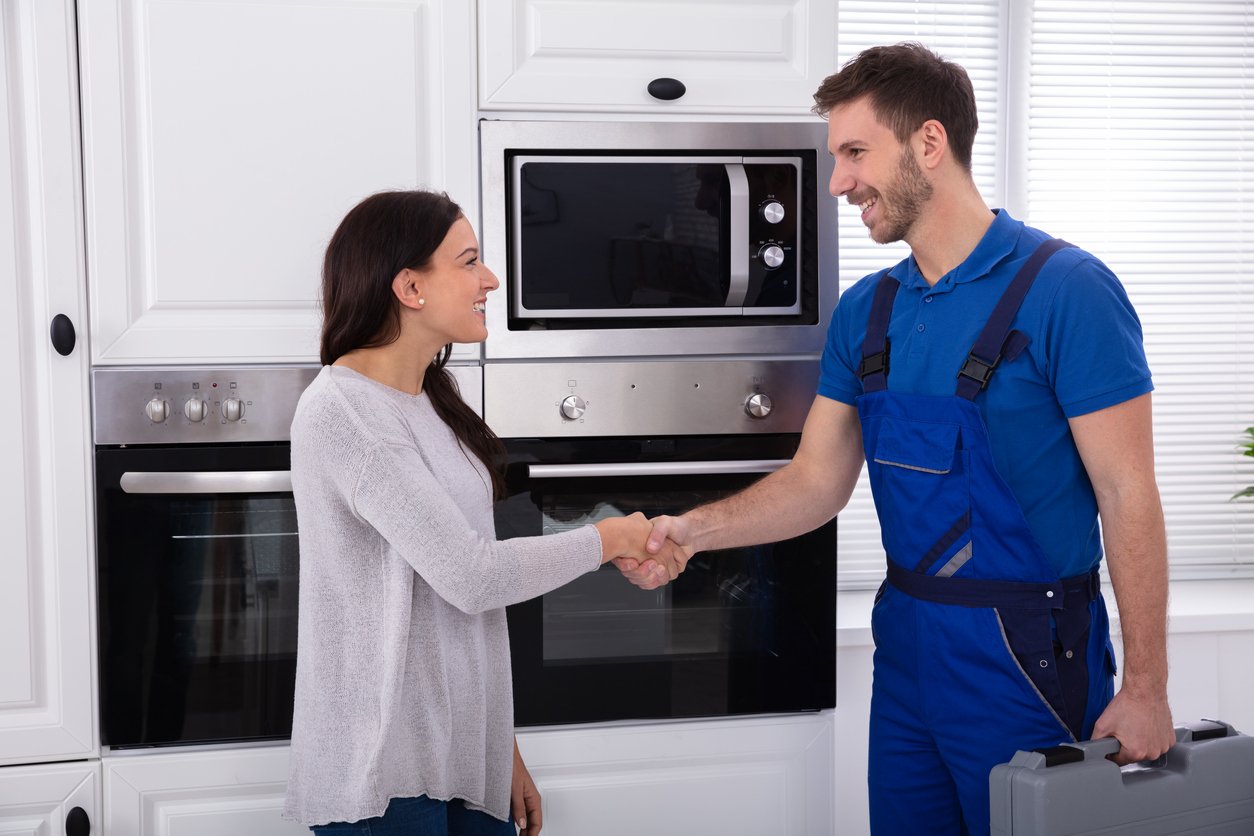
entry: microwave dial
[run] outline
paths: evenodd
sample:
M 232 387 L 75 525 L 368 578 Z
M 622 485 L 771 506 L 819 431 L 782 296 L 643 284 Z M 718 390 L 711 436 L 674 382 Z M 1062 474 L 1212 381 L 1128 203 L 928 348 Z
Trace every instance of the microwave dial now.
M 774 244 L 769 244 L 764 246 L 759 250 L 758 255 L 759 260 L 770 270 L 776 269 L 783 263 L 785 256 L 783 249 L 779 246 Z
M 773 405 L 770 397 L 764 393 L 755 393 L 747 398 L 744 405 L 745 412 L 752 418 L 759 419 L 764 419 L 771 413 Z
M 576 395 L 570 395 L 562 400 L 560 406 L 560 410 L 563 417 L 568 420 L 576 420 L 582 417 L 586 411 L 586 402 L 580 397 Z
M 764 203 L 760 208 L 760 214 L 763 220 L 771 224 L 778 224 L 785 218 L 785 211 L 784 206 L 778 201 L 772 200 Z

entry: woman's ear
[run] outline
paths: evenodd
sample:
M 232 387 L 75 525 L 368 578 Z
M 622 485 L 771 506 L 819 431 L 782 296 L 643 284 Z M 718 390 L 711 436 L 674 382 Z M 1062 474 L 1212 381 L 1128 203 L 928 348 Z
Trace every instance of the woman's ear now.
M 405 268 L 399 272 L 393 280 L 392 287 L 394 293 L 402 305 L 419 311 L 425 303 L 420 285 L 421 277 L 419 273 L 409 268 Z

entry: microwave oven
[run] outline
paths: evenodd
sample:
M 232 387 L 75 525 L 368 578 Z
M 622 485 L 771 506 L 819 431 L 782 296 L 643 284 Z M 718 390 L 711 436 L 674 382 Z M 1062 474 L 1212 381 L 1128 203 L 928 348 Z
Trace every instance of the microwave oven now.
M 644 355 L 815 354 L 821 351 L 836 288 L 835 202 L 827 193 L 825 133 L 823 123 L 564 122 L 485 120 L 480 123 L 483 194 L 483 260 L 502 273 L 502 298 L 489 298 L 486 359 Z

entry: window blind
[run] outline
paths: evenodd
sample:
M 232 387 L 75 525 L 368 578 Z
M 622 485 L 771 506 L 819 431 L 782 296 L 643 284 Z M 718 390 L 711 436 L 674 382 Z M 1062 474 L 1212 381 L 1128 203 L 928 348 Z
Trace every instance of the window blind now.
M 1166 517 L 1172 574 L 1174 578 L 1254 575 L 1254 502 L 1228 501 L 1233 494 L 1254 482 L 1254 461 L 1237 453 L 1243 428 L 1254 425 L 1254 124 L 1254 5 L 1247 0 L 1183 3 L 1164 0 L 1035 0 L 1030 13 L 1030 48 L 1020 86 L 1026 93 L 1025 221 L 1096 253 L 1120 276 L 1141 318 L 1154 383 L 1156 469 Z
M 837 10 L 837 43 L 838 65 L 842 65 L 870 46 L 915 40 L 963 66 L 971 77 L 976 94 L 980 126 L 973 151 L 973 173 L 977 184 L 990 204 L 1001 206 L 1003 157 L 1002 125 L 1005 76 L 1001 61 L 1004 21 L 999 0 L 942 1 L 904 0 L 839 0 Z M 884 554 L 865 469 L 849 503 L 839 516 L 838 525 L 839 583 L 847 589 L 877 586 L 884 574 Z M 869 238 L 856 208 L 841 202 L 838 217 L 839 282 L 842 292 L 863 276 L 900 261 L 909 251 L 905 244 L 878 245 Z

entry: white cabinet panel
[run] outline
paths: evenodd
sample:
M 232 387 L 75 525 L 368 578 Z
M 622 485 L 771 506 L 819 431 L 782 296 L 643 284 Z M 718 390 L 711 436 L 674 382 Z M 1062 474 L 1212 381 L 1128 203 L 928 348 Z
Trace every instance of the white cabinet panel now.
M 830 713 L 789 717 L 747 718 L 603 728 L 552 729 L 519 733 L 519 747 L 542 795 L 545 836 L 580 836 L 584 834 L 646 833 L 652 836 L 698 836 L 733 833 L 767 833 L 784 836 L 832 833 L 833 733 Z
M 309 833 L 308 829 L 281 817 L 288 770 L 288 747 L 276 747 L 117 756 L 104 758 L 105 833 L 132 836 L 283 836 Z
M 835 3 L 825 0 L 746 0 L 732 4 L 718 0 L 602 0 L 574 3 L 557 0 L 481 0 L 479 5 L 480 49 L 479 98 L 482 109 L 666 112 L 748 112 L 768 114 L 807 114 L 817 85 L 835 69 Z M 649 82 L 659 77 L 679 79 L 687 89 L 680 98 L 664 102 L 648 93 Z
M 459 0 L 324 0 L 295 3 L 278 0 L 208 3 L 191 0 L 118 0 L 80 4 L 87 224 L 94 362 L 263 362 L 316 360 L 321 257 L 337 223 L 356 202 L 374 191 L 424 186 L 448 191 L 472 219 L 478 217 L 473 97 L 473 6 Z M 476 346 L 458 352 L 477 358 Z
M 92 832 L 99 833 L 101 828 L 100 761 L 86 761 L 63 764 L 0 768 L 0 832 L 9 836 L 47 836 L 64 833 L 67 819 L 84 817 Z
M 91 465 L 87 418 L 87 351 L 82 339 L 85 312 L 73 0 L 15 0 L 4 4 L 0 20 L 0 115 L 5 119 L 0 141 L 0 195 L 0 317 L 0 387 L 7 401 L 0 417 L 0 528 L 5 538 L 0 567 L 0 764 L 82 758 L 95 754 L 92 560 L 90 552 Z M 66 357 L 50 345 L 50 322 L 62 313 L 78 328 L 78 343 Z

